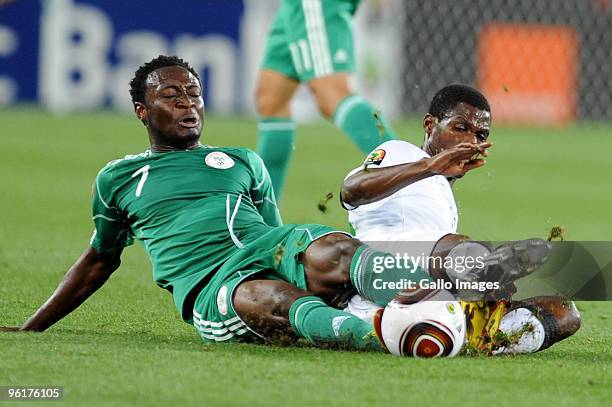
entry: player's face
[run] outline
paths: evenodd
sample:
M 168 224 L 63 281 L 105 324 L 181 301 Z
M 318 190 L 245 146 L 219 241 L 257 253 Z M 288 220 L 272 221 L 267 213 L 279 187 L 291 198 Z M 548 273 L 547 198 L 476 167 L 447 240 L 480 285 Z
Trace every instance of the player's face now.
M 150 73 L 146 80 L 145 95 L 145 102 L 141 112 L 137 109 L 137 113 L 147 126 L 152 142 L 157 145 L 180 149 L 187 148 L 198 144 L 204 120 L 204 106 L 201 87 L 197 78 L 187 70 L 179 66 L 173 66 L 158 69 Z
M 464 142 L 477 143 L 482 143 L 488 140 L 491 122 L 491 113 L 462 102 L 458 104 L 440 119 L 428 114 L 424 117 L 424 125 L 426 136 L 424 147 L 427 152 L 432 156 L 457 145 Z

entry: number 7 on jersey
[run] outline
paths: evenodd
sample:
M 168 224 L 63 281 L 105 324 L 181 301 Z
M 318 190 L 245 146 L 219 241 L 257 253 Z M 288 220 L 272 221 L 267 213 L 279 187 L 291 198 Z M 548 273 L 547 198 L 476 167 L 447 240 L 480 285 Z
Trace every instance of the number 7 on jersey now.
M 142 176 L 138 184 L 136 189 L 135 196 L 137 197 L 141 196 L 142 190 L 145 183 L 148 177 L 150 165 L 145 165 L 133 173 L 131 177 L 134 178 L 140 174 L 142 174 Z

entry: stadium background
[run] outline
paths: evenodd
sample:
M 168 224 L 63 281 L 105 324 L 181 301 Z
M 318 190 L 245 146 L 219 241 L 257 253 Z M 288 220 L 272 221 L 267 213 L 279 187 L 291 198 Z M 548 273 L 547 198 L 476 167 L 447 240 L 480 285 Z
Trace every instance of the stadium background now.
M 277 1 L 182 1 L 180 6 L 160 0 L 138 3 L 95 0 L 19 0 L 0 9 L 0 181 L 4 191 L 0 204 L 0 325 L 18 324 L 44 301 L 85 246 L 91 230 L 89 203 L 91 180 L 106 161 L 147 148 L 144 130 L 131 116 L 127 83 L 138 65 L 161 52 L 179 54 L 194 64 L 204 78 L 208 115 L 203 141 L 219 145 L 256 145 L 256 128 L 252 105 L 252 87 L 267 28 Z M 400 136 L 418 145 L 422 136 L 419 120 L 435 90 L 450 82 L 479 85 L 493 102 L 492 154 L 487 166 L 458 183 L 456 193 L 461 213 L 460 231 L 487 240 L 545 236 L 552 225 L 563 225 L 570 240 L 610 240 L 612 121 L 612 34 L 612 3 L 605 0 L 463 1 L 365 1 L 355 20 L 359 72 L 356 87 L 392 117 Z M 585 325 L 578 335 L 542 354 L 511 358 L 467 358 L 444 361 L 402 360 L 388 356 L 254 346 L 205 346 L 175 314 L 169 296 L 151 284 L 149 264 L 140 246 L 127 250 L 121 269 L 97 295 L 44 335 L 0 335 L 0 385 L 64 385 L 68 404 L 238 403 L 267 404 L 293 403 L 374 404 L 430 400 L 435 404 L 467 396 L 471 402 L 587 404 L 609 403 L 612 313 L 609 303 L 580 303 Z M 346 230 L 346 215 L 333 198 L 322 212 L 317 205 L 328 192 L 337 192 L 343 176 L 361 161 L 361 154 L 332 126 L 320 121 L 307 92 L 302 91 L 293 105 L 300 123 L 293 161 L 281 209 L 286 222 L 321 222 Z

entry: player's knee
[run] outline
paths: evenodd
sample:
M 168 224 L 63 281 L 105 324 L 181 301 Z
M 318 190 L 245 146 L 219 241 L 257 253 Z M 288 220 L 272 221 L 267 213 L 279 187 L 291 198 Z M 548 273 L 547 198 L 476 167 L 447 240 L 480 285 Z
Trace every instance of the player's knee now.
M 319 78 L 311 80 L 308 85 L 314 96 L 318 107 L 322 115 L 328 119 L 331 119 L 337 107 L 342 100 L 352 94 L 348 81 L 348 77 L 343 74 L 338 74 L 322 78 Z
M 338 104 L 342 98 L 340 97 L 333 97 L 329 95 L 321 95 L 315 93 L 316 102 L 320 112 L 326 119 L 331 120 Z
M 350 280 L 349 271 L 351 262 L 356 251 L 363 243 L 358 240 L 341 233 L 332 233 L 316 240 L 306 251 L 303 261 L 309 278 L 315 279 L 323 285 L 328 286 L 343 287 L 350 285 Z
M 356 239 L 343 239 L 345 240 L 340 240 L 336 243 L 338 254 L 338 263 L 342 266 L 341 279 L 342 279 L 341 283 L 346 284 L 350 283 L 349 271 L 352 260 L 358 248 L 364 244 Z
M 324 261 L 336 264 L 344 259 L 351 258 L 359 247 L 363 245 L 362 242 L 343 233 L 331 233 L 316 240 L 309 248 L 306 253 L 318 258 L 322 261 Z

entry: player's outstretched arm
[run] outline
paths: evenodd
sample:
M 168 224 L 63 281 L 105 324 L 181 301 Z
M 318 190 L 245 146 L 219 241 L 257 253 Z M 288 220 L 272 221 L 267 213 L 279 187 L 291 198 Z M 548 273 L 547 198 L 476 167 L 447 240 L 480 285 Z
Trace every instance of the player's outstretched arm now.
M 389 196 L 403 188 L 411 184 L 435 175 L 442 175 L 448 177 L 458 177 L 473 169 L 483 166 L 486 161 L 477 157 L 480 153 L 484 157 L 488 156 L 487 149 L 492 145 L 488 143 L 461 143 L 432 157 L 414 162 L 381 168 L 365 168 L 349 177 L 344 181 L 341 193 L 342 202 L 355 207 L 378 201 Z
M 89 247 L 69 270 L 53 294 L 21 327 L 0 327 L 0 331 L 43 331 L 73 311 L 106 282 L 109 277 L 119 266 L 122 248 L 106 253 L 99 253 L 94 249 Z

